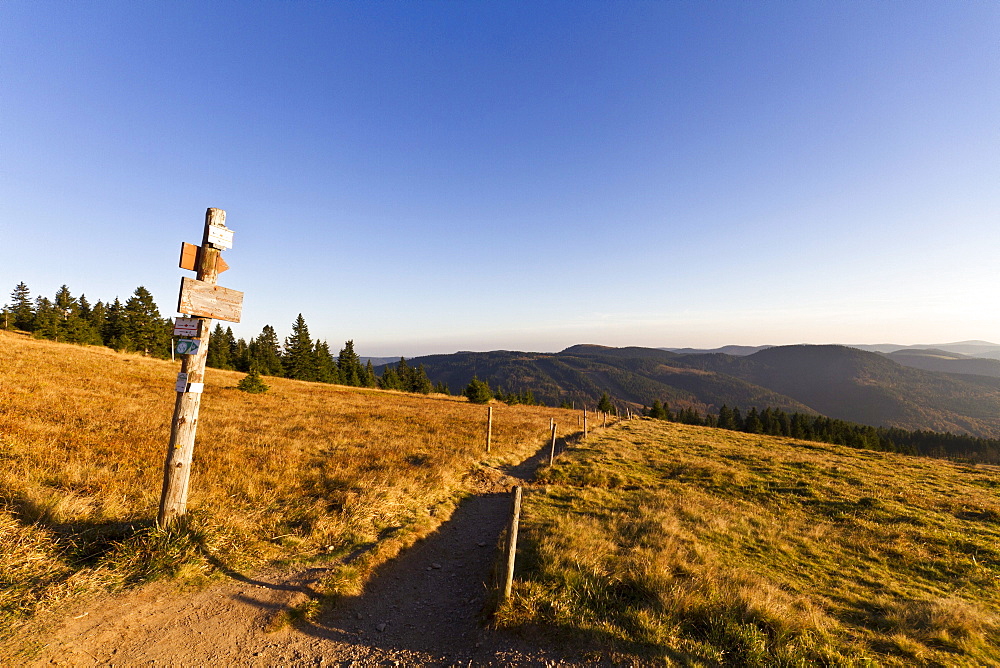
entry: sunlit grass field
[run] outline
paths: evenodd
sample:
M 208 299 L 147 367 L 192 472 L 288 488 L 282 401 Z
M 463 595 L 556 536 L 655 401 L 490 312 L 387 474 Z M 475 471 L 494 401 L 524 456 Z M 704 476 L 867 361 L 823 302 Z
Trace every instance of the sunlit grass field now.
M 626 422 L 595 435 L 538 473 L 543 486 L 526 492 L 514 593 L 496 617 L 500 626 L 555 633 L 600 656 L 673 665 L 805 666 L 810 665 L 1000 665 L 1000 469 L 674 424 L 645 419 Z
M 486 408 L 456 397 L 415 395 L 268 378 L 269 393 L 252 395 L 234 389 L 242 374 L 209 369 L 200 415 L 189 502 L 189 530 L 169 532 L 155 528 L 178 364 L 92 347 L 83 347 L 37 340 L 0 331 L 0 635 L 54 604 L 79 594 L 114 589 L 169 574 L 195 579 L 222 570 L 249 570 L 282 561 L 321 558 L 335 562 L 348 553 L 366 554 L 345 569 L 339 585 L 346 591 L 357 588 L 372 568 L 427 533 L 446 518 L 478 468 L 523 460 L 548 441 L 550 416 L 569 424 L 570 412 L 538 407 L 494 405 L 493 452 L 484 453 Z

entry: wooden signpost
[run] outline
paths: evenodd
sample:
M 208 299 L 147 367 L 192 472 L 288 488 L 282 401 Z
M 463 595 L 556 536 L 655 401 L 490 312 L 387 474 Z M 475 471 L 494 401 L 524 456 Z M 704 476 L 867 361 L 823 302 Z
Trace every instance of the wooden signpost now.
M 200 402 L 204 386 L 204 377 L 212 317 L 238 323 L 241 315 L 243 293 L 216 286 L 217 275 L 229 267 L 221 260 L 220 251 L 232 247 L 233 231 L 225 227 L 225 210 L 209 208 L 206 213 L 202 245 L 182 244 L 180 268 L 197 271 L 197 281 L 186 277 L 182 281 L 178 309 L 185 317 L 176 319 L 174 333 L 185 338 L 177 345 L 177 352 L 183 355 L 182 366 L 175 385 L 177 394 L 171 426 L 170 442 L 164 466 L 164 477 L 157 525 L 162 527 L 172 524 L 185 514 Z

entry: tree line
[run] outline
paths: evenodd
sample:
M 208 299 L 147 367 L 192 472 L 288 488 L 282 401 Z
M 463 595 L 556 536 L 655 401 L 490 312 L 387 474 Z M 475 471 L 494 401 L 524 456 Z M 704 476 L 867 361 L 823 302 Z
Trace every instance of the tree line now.
M 21 281 L 11 293 L 11 302 L 0 311 L 0 326 L 7 330 L 16 329 L 32 333 L 37 338 L 87 345 L 102 345 L 123 351 L 136 352 L 151 356 L 165 358 L 170 356 L 171 320 L 162 318 L 150 292 L 140 285 L 123 304 L 116 296 L 113 302 L 99 301 L 92 305 L 84 295 L 74 297 L 66 285 L 61 286 L 52 299 L 40 296 L 33 300 L 27 286 Z
M 312 340 L 304 317 L 300 313 L 292 324 L 291 334 L 282 343 L 273 327 L 266 324 L 258 336 L 249 341 L 234 336 L 231 328 L 217 323 L 210 338 L 206 364 L 211 367 L 294 379 L 362 387 L 374 387 L 427 394 L 432 392 L 449 393 L 447 385 L 431 383 L 422 365 L 412 367 L 403 357 L 397 365 L 388 365 L 379 377 L 369 360 L 363 365 L 350 339 L 335 357 L 327 341 Z M 37 338 L 86 345 L 103 345 L 122 352 L 136 352 L 157 358 L 171 358 L 172 320 L 162 317 L 152 295 L 142 285 L 123 303 L 116 297 L 112 303 L 99 301 L 92 305 L 85 295 L 74 297 L 66 285 L 61 286 L 52 299 L 40 296 L 32 299 L 28 286 L 22 281 L 12 290 L 10 303 L 0 310 L 0 328 L 28 332 Z
M 686 424 L 719 428 L 749 433 L 788 437 L 796 439 L 838 444 L 856 448 L 995 464 L 1000 464 L 1000 440 L 957 434 L 918 430 L 912 431 L 894 427 L 875 427 L 822 416 L 799 413 L 787 413 L 781 409 L 768 407 L 761 411 L 752 406 L 744 415 L 738 408 L 721 407 L 717 415 L 707 413 L 703 415 L 692 407 L 680 408 L 673 413 L 666 403 L 656 400 L 644 413 L 650 417 Z

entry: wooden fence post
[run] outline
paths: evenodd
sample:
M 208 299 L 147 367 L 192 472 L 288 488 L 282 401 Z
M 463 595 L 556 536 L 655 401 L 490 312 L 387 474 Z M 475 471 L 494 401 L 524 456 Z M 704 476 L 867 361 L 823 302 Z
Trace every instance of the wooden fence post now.
M 556 446 L 556 425 L 553 419 L 551 426 L 551 438 L 550 461 L 550 466 L 554 463 L 554 459 Z
M 506 574 L 503 595 L 501 601 L 506 601 L 511 595 L 515 562 L 517 539 L 522 498 L 522 490 L 520 486 L 516 486 L 512 488 L 512 506 L 511 519 L 508 534 L 508 540 L 506 548 Z
M 491 450 L 492 431 L 493 411 L 493 407 L 489 405 L 488 410 L 487 422 L 486 435 L 486 452 L 490 452 Z
M 181 267 L 196 269 L 198 282 L 192 290 L 188 278 L 183 278 L 179 312 L 197 317 L 197 333 L 189 343 L 192 347 L 197 344 L 196 352 L 183 355 L 181 370 L 176 383 L 177 392 L 171 427 L 170 441 L 165 461 L 163 483 L 157 522 L 159 526 L 169 526 L 185 514 L 195 440 L 213 317 L 239 322 L 243 294 L 223 288 L 214 288 L 219 272 L 228 268 L 220 256 L 221 249 L 231 247 L 232 231 L 225 227 L 225 211 L 210 207 L 206 213 L 202 243 L 192 266 L 185 263 L 193 258 L 186 259 L 182 251 Z M 212 302 L 216 290 L 229 302 L 218 306 Z M 193 289 L 197 300 L 197 306 L 190 302 Z M 206 316 L 217 307 L 220 315 Z

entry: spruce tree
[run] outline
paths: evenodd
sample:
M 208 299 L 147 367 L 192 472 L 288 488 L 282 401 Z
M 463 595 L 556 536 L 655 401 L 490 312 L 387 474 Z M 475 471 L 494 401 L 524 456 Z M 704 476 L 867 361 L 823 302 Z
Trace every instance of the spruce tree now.
M 225 330 L 222 329 L 221 323 L 217 322 L 210 337 L 206 359 L 206 366 L 219 369 L 230 370 L 233 368 L 231 362 L 229 341 L 226 336 Z
M 399 376 L 394 367 L 387 365 L 383 371 L 382 375 L 378 380 L 378 387 L 382 389 L 391 390 L 401 390 L 402 387 Z
M 427 375 L 422 363 L 419 366 L 411 371 L 411 383 L 408 391 L 424 394 L 430 394 L 433 389 L 432 383 Z
M 607 413 L 612 413 L 613 407 L 607 392 L 603 392 L 597 405 L 597 409 L 602 412 Z
M 117 351 L 129 351 L 133 350 L 133 344 L 127 333 L 125 320 L 124 307 L 116 296 L 114 301 L 107 309 L 105 322 L 101 332 L 102 338 L 106 345 Z
M 25 331 L 33 331 L 34 325 L 35 312 L 30 295 L 30 291 L 24 282 L 20 282 L 15 288 L 11 294 L 11 298 L 10 310 L 13 316 L 13 320 L 12 324 L 13 328 Z
M 282 360 L 285 376 L 289 378 L 301 380 L 315 380 L 317 375 L 317 369 L 314 345 L 301 312 L 292 325 L 292 334 L 285 339 L 284 352 Z
M 723 404 L 719 411 L 717 426 L 722 429 L 735 430 L 736 428 L 733 412 L 726 404 Z
M 327 383 L 341 383 L 342 381 L 335 360 L 332 355 L 330 348 L 327 342 L 317 340 L 314 347 L 314 352 L 316 363 L 316 380 Z
M 263 393 L 268 391 L 269 386 L 264 383 L 256 367 L 251 367 L 247 375 L 237 383 L 237 389 L 249 393 Z
M 371 359 L 368 359 L 364 368 L 365 372 L 362 382 L 364 387 L 377 387 L 377 379 Z
M 492 399 L 493 395 L 487 382 L 479 380 L 475 375 L 463 392 L 470 402 L 480 404 L 487 404 Z
M 259 372 L 266 375 L 275 376 L 281 376 L 284 372 L 282 364 L 280 343 L 274 328 L 269 325 L 265 325 L 261 333 L 250 345 L 250 350 L 251 361 L 256 364 Z
M 53 340 L 58 340 L 61 332 L 59 314 L 52 302 L 48 299 L 43 297 L 37 297 L 36 302 L 32 327 L 33 335 L 37 338 Z
M 360 360 L 354 349 L 353 340 L 349 340 L 344 343 L 344 348 L 340 350 L 337 360 L 337 366 L 339 373 L 341 383 L 350 386 L 359 386 L 363 385 L 362 380 L 364 373 Z
M 123 309 L 124 325 L 125 332 L 137 352 L 158 357 L 169 357 L 170 331 L 168 323 L 161 316 L 152 296 L 146 288 L 139 286 L 125 304 Z
M 760 419 L 755 407 L 751 407 L 744 421 L 744 426 L 743 430 L 748 433 L 759 434 L 763 432 L 763 424 Z

